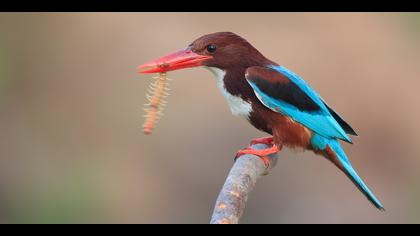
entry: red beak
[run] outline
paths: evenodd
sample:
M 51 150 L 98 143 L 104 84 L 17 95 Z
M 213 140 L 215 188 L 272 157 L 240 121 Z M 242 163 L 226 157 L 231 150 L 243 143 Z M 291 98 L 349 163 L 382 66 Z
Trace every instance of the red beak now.
M 200 66 L 202 65 L 202 62 L 213 57 L 200 55 L 191 51 L 189 48 L 186 48 L 160 58 L 139 66 L 137 68 L 139 73 L 156 73 L 169 71 Z

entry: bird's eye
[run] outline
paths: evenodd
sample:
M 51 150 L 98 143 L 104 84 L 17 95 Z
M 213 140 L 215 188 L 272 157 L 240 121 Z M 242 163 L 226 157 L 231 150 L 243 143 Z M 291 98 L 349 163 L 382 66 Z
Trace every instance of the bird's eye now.
M 216 51 L 216 46 L 212 44 L 211 44 L 206 47 L 206 48 L 208 52 L 212 53 Z

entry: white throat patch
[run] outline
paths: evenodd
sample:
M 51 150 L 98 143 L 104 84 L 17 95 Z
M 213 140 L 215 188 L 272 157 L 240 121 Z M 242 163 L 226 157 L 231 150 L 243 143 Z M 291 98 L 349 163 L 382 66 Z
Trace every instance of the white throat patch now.
M 233 115 L 240 116 L 242 116 L 248 118 L 251 111 L 252 111 L 252 107 L 251 104 L 245 101 L 241 98 L 236 96 L 234 96 L 227 91 L 224 85 L 224 84 L 223 80 L 226 73 L 226 72 L 220 69 L 213 67 L 204 67 L 206 68 L 210 71 L 212 72 L 216 79 L 218 87 L 223 96 L 228 103 L 231 111 Z

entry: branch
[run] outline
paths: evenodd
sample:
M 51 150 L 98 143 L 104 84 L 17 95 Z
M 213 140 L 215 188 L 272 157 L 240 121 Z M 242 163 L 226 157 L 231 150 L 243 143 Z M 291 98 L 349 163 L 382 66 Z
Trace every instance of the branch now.
M 269 156 L 270 158 L 270 163 L 267 169 L 262 161 L 258 156 L 246 154 L 236 160 L 217 199 L 214 211 L 211 220 L 210 224 L 238 224 L 239 220 L 243 213 L 245 208 L 249 193 L 251 192 L 257 181 L 260 177 L 268 174 L 270 170 L 274 167 L 278 159 L 275 154 Z M 257 144 L 252 146 L 253 149 L 265 149 L 270 147 L 264 144 Z

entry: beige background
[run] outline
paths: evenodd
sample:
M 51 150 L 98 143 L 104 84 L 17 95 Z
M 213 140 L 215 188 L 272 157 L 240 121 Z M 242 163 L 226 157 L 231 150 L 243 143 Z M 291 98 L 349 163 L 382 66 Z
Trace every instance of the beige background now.
M 233 161 L 234 153 L 254 138 L 264 135 L 239 118 L 233 117 L 219 92 L 210 73 L 200 68 L 170 73 L 172 93 L 164 116 L 152 136 L 144 136 L 141 128 L 146 89 L 150 81 L 149 76 L 136 74 L 135 66 L 183 47 L 202 34 L 220 31 L 233 31 L 243 36 L 269 58 L 300 74 L 360 133 L 354 145 L 343 145 L 355 167 L 387 209 L 385 214 L 375 210 L 343 174 L 327 161 L 309 152 L 295 154 L 285 149 L 275 170 L 259 182 L 249 201 L 242 223 L 420 223 L 420 200 L 419 165 L 420 115 L 419 106 L 420 14 L 346 13 L 61 13 L 0 13 L 0 223 L 38 222 L 94 223 L 208 223 L 216 196 Z

